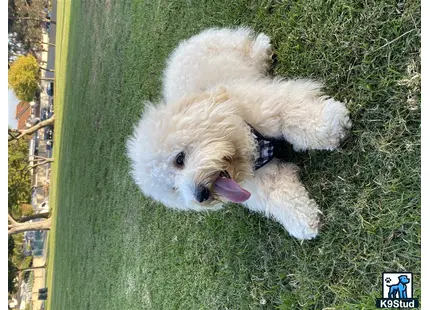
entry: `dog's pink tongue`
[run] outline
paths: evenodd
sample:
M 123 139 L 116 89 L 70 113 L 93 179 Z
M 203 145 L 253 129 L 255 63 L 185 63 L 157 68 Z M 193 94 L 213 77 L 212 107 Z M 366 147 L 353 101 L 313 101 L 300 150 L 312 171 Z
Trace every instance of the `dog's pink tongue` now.
M 240 187 L 238 183 L 233 180 L 228 178 L 218 177 L 214 184 L 214 188 L 216 192 L 231 201 L 239 203 L 243 202 L 250 198 L 251 193 L 244 189 Z

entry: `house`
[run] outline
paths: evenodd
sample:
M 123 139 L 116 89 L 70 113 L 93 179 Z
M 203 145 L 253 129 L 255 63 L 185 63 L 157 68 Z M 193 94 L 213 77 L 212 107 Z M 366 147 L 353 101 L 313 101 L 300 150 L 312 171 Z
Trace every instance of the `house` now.
M 26 124 L 27 122 L 31 117 L 32 107 L 31 109 L 30 103 L 25 101 L 20 101 L 22 102 L 19 102 L 16 108 L 16 118 L 18 122 L 18 129 L 23 129 L 27 128 Z

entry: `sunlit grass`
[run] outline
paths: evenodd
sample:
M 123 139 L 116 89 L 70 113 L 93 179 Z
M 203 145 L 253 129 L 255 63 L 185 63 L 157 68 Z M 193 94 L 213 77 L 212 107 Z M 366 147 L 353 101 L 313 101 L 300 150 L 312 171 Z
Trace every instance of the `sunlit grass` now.
M 55 87 L 55 124 L 53 156 L 55 160 L 51 165 L 50 194 L 49 202 L 51 214 L 51 229 L 48 235 L 48 243 L 47 270 L 46 285 L 50 290 L 50 294 L 48 294 L 48 299 L 46 303 L 47 309 L 50 309 L 50 302 L 52 294 L 52 282 L 54 270 L 54 265 L 55 253 L 54 249 L 56 241 L 56 210 L 58 199 L 57 183 L 58 178 L 61 137 L 63 110 L 65 82 L 65 72 L 67 68 L 67 62 L 68 36 L 70 25 L 71 1 L 65 1 L 57 0 L 57 11 L 55 61 L 55 79 L 54 83 Z

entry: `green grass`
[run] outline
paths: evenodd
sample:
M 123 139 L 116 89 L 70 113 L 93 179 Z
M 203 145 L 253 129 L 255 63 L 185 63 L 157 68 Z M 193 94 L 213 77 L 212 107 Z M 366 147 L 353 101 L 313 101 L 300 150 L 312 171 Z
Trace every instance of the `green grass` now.
M 53 156 L 56 160 L 51 166 L 50 195 L 51 221 L 51 229 L 48 235 L 48 250 L 46 263 L 47 267 L 46 286 L 52 288 L 52 283 L 54 271 L 53 264 L 55 257 L 55 252 L 54 250 L 56 242 L 56 225 L 58 198 L 58 171 L 61 152 L 60 151 L 62 127 L 64 101 L 65 77 L 64 73 L 67 69 L 67 62 L 68 34 L 70 26 L 70 1 L 58 1 L 57 20 L 60 21 L 56 26 L 56 52 L 55 65 L 56 71 L 61 73 L 55 75 L 55 126 L 54 139 L 57 143 L 54 144 Z M 49 308 L 49 299 L 46 303 Z
M 382 271 L 407 270 L 415 273 L 415 295 L 419 297 L 420 273 L 420 2 L 416 1 L 394 3 L 390 1 L 226 1 L 88 1 L 59 3 L 67 8 L 62 16 L 66 31 L 57 46 L 57 84 L 64 91 L 56 101 L 56 119 L 55 227 L 50 249 L 52 256 L 50 309 L 269 309 L 374 309 L 374 299 L 380 297 Z M 165 59 L 180 40 L 210 26 L 229 26 L 246 24 L 269 35 L 277 48 L 279 63 L 275 73 L 287 77 L 312 77 L 325 81 L 328 94 L 347 102 L 354 124 L 351 137 L 340 151 L 296 154 L 293 159 L 302 169 L 301 175 L 304 183 L 325 214 L 325 224 L 320 237 L 314 241 L 301 243 L 289 237 L 279 224 L 232 204 L 223 211 L 209 214 L 175 212 L 144 198 L 128 175 L 129 165 L 125 155 L 125 142 L 140 114 L 145 100 L 154 100 L 160 95 L 161 75 Z
M 61 157 L 60 147 L 61 143 L 60 137 L 62 132 L 65 82 L 65 72 L 67 68 L 67 62 L 68 36 L 70 25 L 70 1 L 58 1 L 57 20 L 60 21 L 56 26 L 56 52 L 55 67 L 57 72 L 61 72 L 55 75 L 55 126 L 54 139 L 56 142 L 54 145 L 53 156 L 56 160 L 51 166 L 50 195 L 51 229 L 48 235 L 48 245 L 47 256 L 45 264 L 47 266 L 46 283 L 46 287 L 52 288 L 52 284 L 54 272 L 53 262 L 55 258 L 55 253 L 54 249 L 57 241 L 56 226 L 58 198 L 58 173 L 59 167 L 58 163 Z M 49 297 L 45 304 L 48 309 L 52 309 L 50 305 L 51 295 Z

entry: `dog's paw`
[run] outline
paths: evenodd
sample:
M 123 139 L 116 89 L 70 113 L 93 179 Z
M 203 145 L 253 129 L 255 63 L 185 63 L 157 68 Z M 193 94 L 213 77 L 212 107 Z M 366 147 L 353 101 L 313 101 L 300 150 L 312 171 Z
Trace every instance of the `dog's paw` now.
M 344 103 L 337 101 L 332 98 L 327 98 L 323 103 L 321 123 L 316 132 L 316 149 L 334 150 L 340 146 L 341 142 L 345 140 L 349 135 L 352 124 L 349 116 L 349 112 Z
M 270 38 L 265 34 L 264 33 L 260 33 L 255 39 L 253 46 L 254 52 L 255 53 L 267 58 L 270 58 L 273 53 L 273 47 L 272 47 Z
M 300 240 L 309 240 L 313 239 L 317 237 L 322 226 L 322 214 L 318 209 L 317 213 L 313 214 L 311 217 L 306 219 L 306 221 L 302 222 L 296 231 L 292 233 L 290 232 L 293 236 Z
M 252 46 L 250 53 L 251 58 L 255 60 L 258 66 L 262 68 L 265 71 L 270 71 L 277 62 L 277 57 L 273 48 L 270 41 L 271 41 L 269 37 L 263 33 L 260 33 L 255 39 Z

